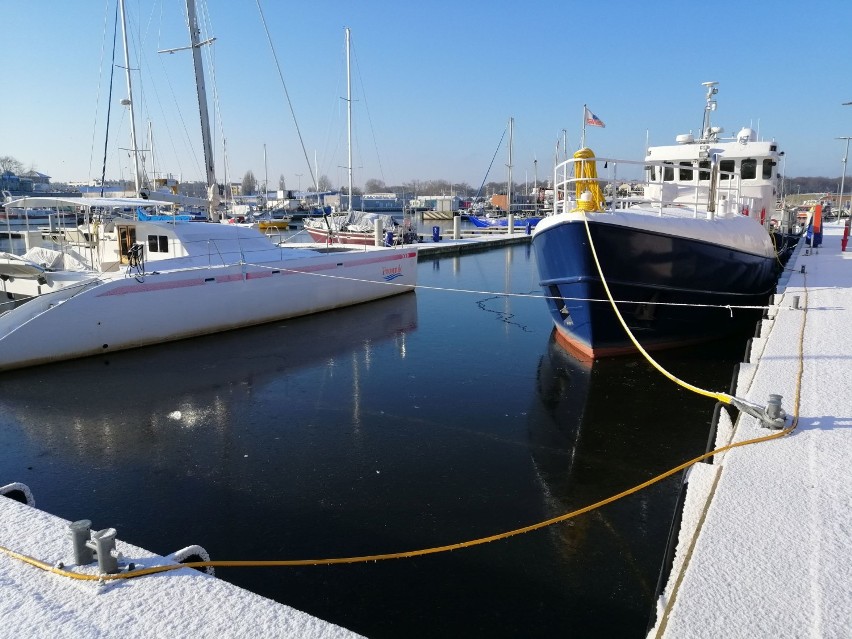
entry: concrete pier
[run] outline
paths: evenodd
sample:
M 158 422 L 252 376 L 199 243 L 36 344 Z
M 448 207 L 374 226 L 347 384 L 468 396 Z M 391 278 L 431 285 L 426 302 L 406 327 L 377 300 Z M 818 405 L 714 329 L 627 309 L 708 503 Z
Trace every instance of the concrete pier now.
M 0 583 L 3 587 L 0 599 L 0 637 L 196 637 L 237 638 L 248 637 L 330 639 L 359 636 L 345 629 L 255 594 L 191 568 L 186 568 L 134 579 L 103 582 L 76 580 L 48 572 L 0 551 Z M 68 521 L 0 495 L 0 546 L 55 566 L 59 564 L 75 572 L 97 575 L 98 563 L 76 567 Z M 137 568 L 177 562 L 172 558 L 159 556 L 118 539 L 116 546 L 125 563 L 133 562 Z
M 782 407 L 796 422 L 796 428 L 781 438 L 743 445 L 715 455 L 712 462 L 695 464 L 689 476 L 687 499 L 673 568 L 657 608 L 656 624 L 648 636 L 669 638 L 848 637 L 852 626 L 852 419 L 852 253 L 841 252 L 842 226 L 836 223 L 824 226 L 822 246 L 813 249 L 801 242 L 790 261 L 771 309 L 753 339 L 747 363 L 740 364 L 734 395 L 765 406 L 771 393 L 782 396 Z M 715 448 L 764 438 L 776 431 L 763 427 L 757 418 L 742 414 L 733 422 L 722 410 Z

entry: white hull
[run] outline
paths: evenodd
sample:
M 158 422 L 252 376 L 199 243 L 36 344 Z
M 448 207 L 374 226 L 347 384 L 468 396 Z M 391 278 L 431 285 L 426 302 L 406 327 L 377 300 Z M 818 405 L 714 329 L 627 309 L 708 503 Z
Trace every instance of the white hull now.
M 105 353 L 238 328 L 357 304 L 413 290 L 416 280 L 416 250 L 407 247 L 401 250 L 392 249 L 312 254 L 306 257 L 254 264 L 243 264 L 162 271 L 135 277 L 113 272 L 81 287 L 70 286 L 42 295 L 0 315 L 0 370 L 4 370 Z
M 587 218 L 599 224 L 608 224 L 680 238 L 699 241 L 756 255 L 775 258 L 775 251 L 771 238 L 764 228 L 753 219 L 742 216 L 711 219 L 696 217 L 687 210 L 675 207 L 663 208 L 664 215 L 660 215 L 658 210 L 636 208 L 603 213 L 599 212 L 586 214 Z M 580 212 L 568 212 L 545 217 L 537 225 L 534 232 L 539 235 L 552 227 L 568 223 L 583 223 L 584 214 Z

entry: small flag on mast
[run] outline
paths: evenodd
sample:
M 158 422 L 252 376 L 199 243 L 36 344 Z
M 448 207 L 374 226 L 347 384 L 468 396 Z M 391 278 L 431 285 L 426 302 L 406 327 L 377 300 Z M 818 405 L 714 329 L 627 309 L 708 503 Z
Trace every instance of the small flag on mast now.
M 584 107 L 585 111 L 585 124 L 590 126 L 594 126 L 598 127 L 605 128 L 605 123 L 601 120 L 586 107 Z

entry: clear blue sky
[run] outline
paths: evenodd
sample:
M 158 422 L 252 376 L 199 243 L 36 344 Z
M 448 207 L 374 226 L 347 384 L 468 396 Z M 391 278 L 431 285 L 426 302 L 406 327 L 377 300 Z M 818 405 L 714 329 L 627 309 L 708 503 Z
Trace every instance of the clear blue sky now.
M 550 174 L 555 143 L 565 128 L 571 150 L 579 146 L 584 102 L 607 126 L 587 131 L 587 143 L 601 156 L 641 159 L 648 134 L 651 144 L 671 144 L 677 134 L 700 128 L 706 80 L 720 82 L 715 123 L 731 133 L 750 125 L 764 138 L 775 138 L 786 153 L 787 176 L 841 175 L 844 143 L 833 138 L 852 134 L 852 89 L 846 52 L 852 40 L 852 2 L 771 0 L 661 3 L 611 0 L 516 2 L 496 1 L 332 1 L 300 2 L 260 0 L 309 158 L 336 185 L 345 183 L 346 147 L 344 26 L 352 29 L 356 186 L 373 177 L 392 185 L 417 180 L 441 179 L 480 185 L 510 116 L 515 119 L 513 180 L 532 180 L 537 166 L 539 180 Z M 60 181 L 82 180 L 101 175 L 115 0 L 1 2 L 6 60 L 0 105 L 0 151 Z M 308 187 L 309 173 L 255 0 L 198 0 L 204 36 L 215 35 L 213 75 L 208 69 L 208 91 L 215 114 L 216 173 L 238 182 L 248 169 L 275 186 L 283 173 L 288 188 Z M 147 137 L 148 121 L 153 128 L 156 169 L 190 180 L 203 179 L 201 148 L 190 53 L 157 54 L 157 50 L 187 44 L 184 0 L 127 0 L 139 135 Z M 128 115 L 119 102 L 126 94 L 123 69 L 115 68 L 107 178 L 130 177 Z M 488 179 L 505 181 L 507 153 L 505 139 Z M 123 64 L 119 31 L 117 62 Z

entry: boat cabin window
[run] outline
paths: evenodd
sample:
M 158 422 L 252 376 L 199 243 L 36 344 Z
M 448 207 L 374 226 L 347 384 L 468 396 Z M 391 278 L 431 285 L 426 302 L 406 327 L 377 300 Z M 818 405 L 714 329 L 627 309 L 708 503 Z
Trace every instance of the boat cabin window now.
M 674 170 L 671 162 L 665 162 L 663 169 L 663 181 L 674 181 Z
M 657 178 L 657 174 L 656 167 L 651 165 L 646 165 L 645 168 L 647 175 L 648 182 L 654 182 Z
M 719 163 L 719 167 L 720 173 L 719 178 L 722 180 L 729 180 L 732 176 L 727 173 L 733 173 L 735 169 L 735 160 L 721 160 Z
M 773 168 L 776 164 L 773 160 L 769 159 L 764 159 L 762 163 L 762 179 L 771 179 L 773 175 Z
M 699 173 L 699 181 L 708 181 L 710 178 L 710 172 L 711 164 L 709 160 L 701 160 L 698 165 L 700 170 Z
M 168 252 L 169 248 L 168 240 L 168 236 L 162 235 L 148 235 L 147 238 L 148 248 L 148 252 L 151 253 L 159 252 L 164 253 Z
M 678 164 L 682 167 L 689 167 L 679 169 L 679 179 L 682 181 L 692 181 L 694 175 L 691 162 L 681 162 Z
M 743 159 L 741 162 L 741 178 L 744 180 L 752 180 L 756 178 L 757 162 L 755 159 L 748 158 L 750 159 Z

